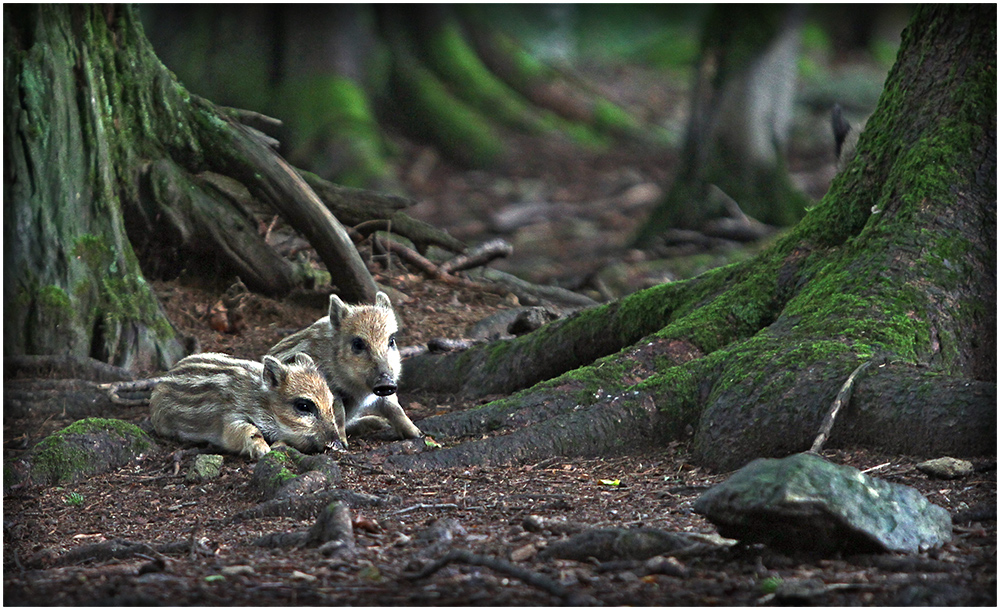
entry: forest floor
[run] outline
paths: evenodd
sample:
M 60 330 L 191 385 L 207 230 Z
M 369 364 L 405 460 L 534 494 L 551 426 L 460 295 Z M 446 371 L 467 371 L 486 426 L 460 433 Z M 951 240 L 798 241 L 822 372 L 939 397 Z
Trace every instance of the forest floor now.
M 654 452 L 602 459 L 551 458 L 540 463 L 401 473 L 384 468 L 381 456 L 407 447 L 381 438 L 360 438 L 339 458 L 344 489 L 380 497 L 380 504 L 352 508 L 356 549 L 353 555 L 328 557 L 315 548 L 266 549 L 251 543 L 267 533 L 307 531 L 316 519 L 287 516 L 235 519 L 262 500 L 252 483 L 253 461 L 226 455 L 220 477 L 199 483 L 184 481 L 194 453 L 163 439 L 136 465 L 59 487 L 22 487 L 4 497 L 4 605 L 531 605 L 997 605 L 995 516 L 955 523 L 952 543 L 918 555 L 856 555 L 824 557 L 785 554 L 762 546 L 732 545 L 681 555 L 652 569 L 643 562 L 549 559 L 541 551 L 567 534 L 533 527 L 532 516 L 563 521 L 566 529 L 648 526 L 674 532 L 714 533 L 714 527 L 691 509 L 698 495 L 727 476 L 694 466 L 685 443 L 675 443 Z M 701 253 L 682 268 L 644 266 L 643 255 L 628 250 L 626 241 L 669 182 L 676 158 L 634 150 L 586 154 L 553 142 L 521 141 L 521 152 L 502 173 L 460 171 L 423 148 L 399 141 L 405 159 L 398 181 L 420 204 L 409 211 L 471 244 L 500 235 L 514 244 L 515 254 L 497 265 L 538 283 L 555 283 L 602 297 L 599 289 L 625 291 L 696 272 L 704 265 L 718 264 L 734 253 Z M 197 338 L 201 349 L 257 359 L 279 339 L 326 314 L 324 294 L 304 293 L 278 300 L 252 294 L 243 305 L 246 327 L 234 334 L 213 331 L 206 318 L 231 279 L 212 286 L 186 279 L 153 284 L 170 317 L 181 332 Z M 393 289 L 402 326 L 401 346 L 421 345 L 434 338 L 463 338 L 471 324 L 517 303 L 512 296 L 429 280 L 396 259 L 390 264 L 372 262 L 377 281 Z M 822 453 L 834 462 L 859 468 L 887 481 L 909 485 L 952 513 L 996 505 L 996 458 L 978 461 L 973 476 L 949 481 L 933 480 L 915 470 L 916 458 L 835 447 Z M 5 460 L 70 422 L 56 412 L 44 421 L 4 420 Z M 832 153 L 804 150 L 791 161 L 801 185 L 818 199 L 832 176 Z M 449 396 L 406 394 L 404 379 L 399 400 L 418 426 L 423 418 L 473 406 Z M 419 572 L 455 548 L 498 561 L 480 566 L 458 558 L 430 575 Z M 147 550 L 115 558 L 102 554 L 100 543 L 118 540 L 149 545 Z M 148 407 L 129 407 L 107 415 L 145 424 Z M 645 82 L 642 99 L 672 99 L 668 88 Z M 627 95 L 631 74 L 620 74 L 618 83 Z M 660 104 L 681 114 L 680 102 Z M 543 577 L 561 589 L 538 584 Z

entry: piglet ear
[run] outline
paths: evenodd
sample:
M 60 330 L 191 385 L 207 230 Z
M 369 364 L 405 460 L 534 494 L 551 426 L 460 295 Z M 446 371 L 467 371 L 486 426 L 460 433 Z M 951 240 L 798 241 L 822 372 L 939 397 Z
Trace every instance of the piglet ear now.
M 279 360 L 271 356 L 264 356 L 263 361 L 264 368 L 262 374 L 263 383 L 270 388 L 278 388 L 283 384 L 287 375 L 287 369 Z
M 301 353 L 296 354 L 294 361 L 296 365 L 301 367 L 308 368 L 315 368 L 315 364 L 313 359 L 307 354 L 303 352 L 299 352 Z
M 376 296 L 375 303 L 377 307 L 388 309 L 392 309 L 392 304 L 390 299 L 385 292 L 379 291 Z
M 329 300 L 329 309 L 328 313 L 330 322 L 334 329 L 339 329 L 341 322 L 348 313 L 349 311 L 348 307 L 336 294 L 331 294 Z

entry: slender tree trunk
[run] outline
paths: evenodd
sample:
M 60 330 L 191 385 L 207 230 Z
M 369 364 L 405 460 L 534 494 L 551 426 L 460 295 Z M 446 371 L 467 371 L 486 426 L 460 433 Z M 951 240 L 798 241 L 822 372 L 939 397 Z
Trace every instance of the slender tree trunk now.
M 910 454 L 980 454 L 996 452 L 996 20 L 993 6 L 921 6 L 904 34 L 902 47 L 876 110 L 859 140 L 855 158 L 835 180 L 827 196 L 786 236 L 756 258 L 678 284 L 656 287 L 509 342 L 474 349 L 458 356 L 426 357 L 418 367 L 404 366 L 402 393 L 420 385 L 435 358 L 435 379 L 453 376 L 452 386 L 472 395 L 527 388 L 510 397 L 461 414 L 423 420 L 420 428 L 447 442 L 450 436 L 476 439 L 501 429 L 509 434 L 471 441 L 427 458 L 397 455 L 388 461 L 403 469 L 450 462 L 539 460 L 540 454 L 593 455 L 685 438 L 692 430 L 695 458 L 714 469 L 733 469 L 759 456 L 781 456 L 809 448 L 845 379 L 863 362 L 885 358 L 856 381 L 853 399 L 838 415 L 828 447 L 858 444 Z
M 279 46 L 282 50 L 280 84 L 270 107 L 275 116 L 285 117 L 290 160 L 300 167 L 348 186 L 369 187 L 388 182 L 390 178 L 388 153 L 366 91 L 376 42 L 370 12 L 357 5 L 287 5 L 280 7 L 281 21 Z
M 716 7 L 705 26 L 702 55 L 695 86 L 681 167 L 668 195 L 655 210 L 637 237 L 637 242 L 649 245 L 660 232 L 671 228 L 700 229 L 710 220 L 726 216 L 727 212 L 718 197 L 711 197 L 711 186 L 717 187 L 736 202 L 746 214 L 762 222 L 775 225 L 791 225 L 803 216 L 807 199 L 793 187 L 785 165 L 785 150 L 791 119 L 795 88 L 799 40 L 804 10 L 799 6 L 769 7 L 743 5 Z

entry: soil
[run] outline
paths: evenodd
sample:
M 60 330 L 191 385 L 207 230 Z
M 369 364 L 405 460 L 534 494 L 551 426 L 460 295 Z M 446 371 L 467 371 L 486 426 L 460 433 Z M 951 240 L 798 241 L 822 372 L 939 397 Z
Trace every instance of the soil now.
M 568 534 L 534 529 L 528 516 L 562 520 L 574 528 L 649 526 L 673 532 L 714 533 L 714 527 L 691 509 L 700 493 L 727 477 L 693 465 L 684 442 L 612 459 L 551 458 L 540 463 L 409 473 L 387 471 L 378 456 L 407 449 L 408 444 L 377 437 L 352 439 L 348 452 L 338 455 L 344 489 L 379 497 L 379 505 L 351 507 L 356 551 L 349 555 L 326 555 L 316 547 L 262 548 L 252 541 L 271 532 L 307 532 L 316 517 L 236 518 L 263 500 L 251 481 L 254 462 L 227 454 L 219 478 L 191 484 L 184 477 L 196 454 L 213 452 L 164 440 L 132 466 L 59 487 L 20 487 L 4 498 L 4 603 L 10 605 L 558 605 L 997 605 L 996 458 L 978 461 L 973 475 L 952 481 L 934 480 L 915 470 L 916 458 L 847 449 L 824 451 L 827 458 L 915 488 L 955 516 L 953 542 L 918 555 L 794 556 L 756 545 L 731 544 L 688 553 L 651 566 L 643 562 L 551 559 L 540 553 Z M 515 255 L 500 265 L 532 280 L 588 290 L 587 280 L 609 265 L 643 258 L 627 250 L 627 238 L 655 202 L 655 197 L 634 197 L 631 204 L 610 208 L 606 202 L 636 187 L 665 188 L 676 160 L 670 155 L 651 156 L 643 150 L 583 153 L 555 142 L 524 141 L 503 174 L 463 171 L 401 138 L 396 141 L 405 158 L 398 180 L 421 203 L 410 212 L 473 244 L 501 234 L 515 243 Z M 326 314 L 326 292 L 301 292 L 279 300 L 249 294 L 242 305 L 245 327 L 234 334 L 211 329 L 208 317 L 233 278 L 207 281 L 186 277 L 153 284 L 177 330 L 196 339 L 201 349 L 256 359 L 279 339 Z M 403 328 L 398 341 L 403 346 L 423 345 L 433 338 L 462 338 L 471 324 L 517 303 L 516 296 L 429 280 L 397 260 L 374 259 L 370 265 L 380 284 L 391 287 Z M 4 419 L 5 461 L 71 421 L 54 411 L 42 421 Z M 400 401 L 417 425 L 427 417 L 473 406 L 446 395 L 407 395 L 403 382 Z M 822 195 L 833 159 L 814 152 L 794 158 L 801 184 Z M 550 208 L 517 230 L 498 228 L 497 211 L 544 201 Z M 148 545 L 116 558 L 105 553 L 112 540 Z M 460 556 L 431 574 L 420 573 L 453 550 L 467 550 L 477 557 Z M 136 407 L 114 414 L 142 425 L 148 421 L 148 407 Z M 621 74 L 617 84 L 625 99 L 639 74 Z M 654 279 L 640 273 L 629 276 L 635 287 Z M 662 103 L 668 114 L 682 103 Z M 563 587 L 539 585 L 540 577 Z

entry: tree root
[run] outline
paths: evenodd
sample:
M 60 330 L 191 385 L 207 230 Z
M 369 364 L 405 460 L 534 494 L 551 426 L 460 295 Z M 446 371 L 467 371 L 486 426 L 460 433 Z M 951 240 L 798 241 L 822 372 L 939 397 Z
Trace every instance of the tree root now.
M 322 510 L 313 526 L 307 532 L 293 532 L 289 533 L 281 532 L 269 534 L 258 538 L 252 542 L 256 546 L 275 548 L 302 547 L 316 545 L 320 545 L 320 551 L 326 555 L 341 554 L 351 554 L 354 550 L 354 534 L 350 511 L 342 501 L 333 501 Z
M 587 596 L 576 594 L 557 582 L 541 574 L 522 568 L 502 559 L 475 554 L 465 550 L 453 550 L 414 574 L 404 574 L 403 577 L 409 580 L 420 580 L 430 576 L 452 563 L 462 563 L 468 565 L 485 567 L 509 576 L 516 578 L 529 585 L 540 589 L 572 606 L 593 605 L 595 601 Z
M 21 378 L 73 379 L 100 382 L 110 382 L 130 380 L 134 377 L 127 369 L 109 364 L 89 357 L 80 357 L 68 355 L 57 356 L 45 355 L 15 355 L 4 357 L 4 381 Z
M 298 519 L 305 519 L 317 516 L 323 507 L 333 502 L 342 502 L 352 507 L 376 506 L 388 503 L 398 502 L 398 498 L 392 498 L 388 499 L 341 489 L 335 489 L 289 498 L 269 500 L 234 515 L 230 520 L 234 522 L 256 519 L 278 517 L 288 517 Z
M 143 542 L 134 542 L 123 539 L 115 539 L 108 541 L 85 545 L 70 550 L 54 557 L 49 551 L 42 551 L 29 558 L 26 562 L 26 566 L 37 568 L 46 568 L 75 565 L 85 563 L 127 559 L 138 556 L 151 556 L 162 561 L 164 555 L 186 553 L 200 546 L 203 550 L 207 551 L 200 542 L 182 541 L 157 545 L 153 545 Z
M 424 253 L 432 245 L 451 252 L 463 252 L 466 247 L 464 243 L 450 236 L 447 232 L 403 214 L 400 210 L 414 204 L 413 200 L 399 196 L 339 186 L 308 172 L 301 171 L 301 175 L 335 216 L 346 225 L 355 226 L 369 221 L 384 220 L 394 233 L 402 236 L 414 243 L 418 251 Z
M 228 122 L 221 128 L 209 121 L 198 124 L 201 129 L 201 140 L 207 150 L 206 159 L 221 173 L 235 177 L 255 192 L 309 241 L 325 264 L 333 281 L 347 300 L 357 302 L 373 302 L 377 289 L 373 280 L 344 228 L 295 169 L 271 150 L 243 125 L 235 122 Z M 217 110 L 208 102 L 192 95 L 192 103 L 203 112 L 217 115 Z

